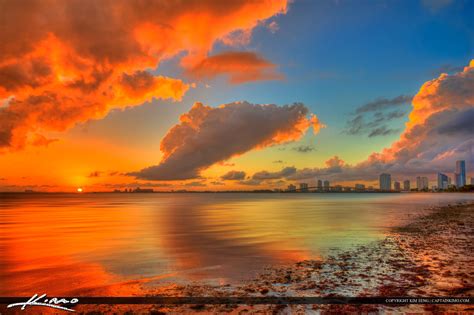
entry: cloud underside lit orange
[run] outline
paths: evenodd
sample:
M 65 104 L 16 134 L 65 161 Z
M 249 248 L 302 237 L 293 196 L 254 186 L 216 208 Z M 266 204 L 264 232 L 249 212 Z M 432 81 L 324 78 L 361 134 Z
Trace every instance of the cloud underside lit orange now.
M 282 74 L 278 73 L 276 69 L 276 65 L 266 60 L 254 52 L 242 52 L 230 51 L 211 56 L 205 59 L 187 72 L 191 77 L 198 78 L 211 79 L 219 75 L 224 75 L 228 76 L 229 82 L 233 84 L 238 84 L 248 82 L 266 80 L 281 80 L 284 78 Z
M 411 165 L 422 164 L 426 167 L 433 166 L 441 167 L 444 162 L 452 163 L 456 159 L 466 159 L 473 147 L 472 122 L 464 121 L 469 117 L 473 117 L 474 105 L 474 59 L 463 71 L 452 75 L 442 74 L 437 78 L 424 83 L 413 99 L 412 104 L 413 108 L 409 115 L 409 119 L 404 130 L 399 139 L 390 146 L 379 153 L 375 153 L 370 156 L 365 164 L 381 163 L 385 164 L 409 167 Z
M 185 55 L 180 62 L 183 67 L 190 69 L 202 63 L 215 42 L 223 39 L 235 30 L 251 30 L 262 20 L 286 11 L 287 1 L 255 1 L 247 0 L 225 1 L 178 1 L 171 6 L 167 1 L 120 1 L 104 0 L 99 3 L 91 0 L 51 1 L 2 1 L 0 16 L 3 26 L 0 30 L 0 137 L 0 150 L 22 149 L 27 144 L 40 145 L 49 141 L 35 141 L 35 133 L 44 138 L 44 132 L 65 130 L 79 122 L 102 118 L 112 109 L 139 105 L 154 98 L 180 100 L 190 86 L 178 79 L 152 74 L 162 60 L 173 57 L 184 51 Z
M 158 164 L 130 174 L 140 179 L 153 180 L 177 180 L 199 178 L 201 171 L 213 165 L 254 149 L 259 149 L 300 139 L 311 126 L 316 134 L 323 126 L 315 115 L 309 113 L 307 107 L 300 103 L 282 106 L 251 104 L 247 102 L 239 102 L 227 104 L 214 108 L 196 102 L 189 112 L 180 116 L 180 123 L 172 127 L 160 143 L 160 148 L 163 154 L 162 161 Z
M 474 59 L 463 71 L 452 75 L 442 74 L 438 77 L 423 84 L 419 91 L 412 100 L 412 110 L 409 115 L 409 120 L 399 139 L 380 152 L 372 153 L 366 160 L 354 165 L 348 165 L 336 156 L 326 162 L 326 167 L 318 168 L 306 168 L 302 169 L 288 168 L 275 172 L 262 171 L 253 175 L 254 179 L 315 180 L 315 178 L 348 181 L 373 180 L 377 179 L 380 173 L 387 172 L 392 173 L 395 179 L 400 181 L 405 178 L 412 178 L 417 175 L 423 174 L 432 176 L 439 172 L 451 173 L 454 169 L 455 160 L 466 160 L 468 169 L 474 169 L 472 157 L 474 152 Z

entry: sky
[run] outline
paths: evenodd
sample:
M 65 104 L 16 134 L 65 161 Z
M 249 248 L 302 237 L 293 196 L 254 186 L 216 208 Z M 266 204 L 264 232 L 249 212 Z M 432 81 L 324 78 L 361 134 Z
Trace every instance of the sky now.
M 474 176 L 474 21 L 474 2 L 465 0 L 375 1 L 323 0 L 267 1 L 178 1 L 172 5 L 163 1 L 8 1 L 1 2 L 0 55 L 0 191 L 74 191 L 81 186 L 86 192 L 140 187 L 158 190 L 235 190 L 284 188 L 291 183 L 307 182 L 313 184 L 319 178 L 343 185 L 359 183 L 377 186 L 379 173 L 389 172 L 395 180 L 415 179 L 419 175 L 428 176 L 434 185 L 438 171 L 453 177 L 455 160 L 465 160 L 469 176 Z

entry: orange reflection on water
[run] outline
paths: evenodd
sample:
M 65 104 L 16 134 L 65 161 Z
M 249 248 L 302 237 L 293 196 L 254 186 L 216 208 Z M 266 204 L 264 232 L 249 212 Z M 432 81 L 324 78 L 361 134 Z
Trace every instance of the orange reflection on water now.
M 44 291 L 51 295 L 138 295 L 145 286 L 163 286 L 197 281 L 219 284 L 250 278 L 268 265 L 283 264 L 319 257 L 334 248 L 345 249 L 380 239 L 388 228 L 419 212 L 420 208 L 441 198 L 461 198 L 452 194 L 380 195 L 373 196 L 350 194 L 334 196 L 311 194 L 84 194 L 25 195 L 1 195 L 0 212 L 0 249 L 3 254 L 0 258 L 0 295 L 30 295 Z
M 3 284 L 0 288 L 0 295 L 31 295 L 40 291 L 58 295 L 73 292 L 86 292 L 104 287 L 102 291 L 107 290 L 103 285 L 122 281 L 122 277 L 110 271 L 100 260 L 124 249 L 127 243 L 132 243 L 140 236 L 133 230 L 122 227 L 127 226 L 147 226 L 143 216 L 130 216 L 128 211 L 122 210 L 108 211 L 91 201 L 57 199 L 53 196 L 49 196 L 36 203 L 16 203 L 13 209 L 2 209 L 2 220 L 3 226 L 1 235 L 2 251 L 2 263 L 0 273 Z M 126 287 L 119 291 L 126 295 L 130 293 Z
M 166 283 L 173 283 L 176 279 L 189 281 L 210 278 L 219 283 L 228 282 L 229 278 L 237 278 L 251 270 L 256 270 L 263 265 L 269 265 L 276 261 L 294 261 L 309 257 L 304 251 L 283 248 L 268 240 L 251 226 L 236 231 L 233 226 L 239 226 L 240 222 L 226 222 L 224 217 L 212 215 L 213 206 L 204 200 L 190 200 L 176 195 L 158 200 L 144 198 L 140 195 L 89 194 L 71 195 L 47 195 L 15 196 L 7 201 L 2 210 L 3 229 L 1 239 L 3 254 L 0 273 L 3 284 L 0 290 L 0 295 L 31 295 L 39 291 L 54 295 L 74 294 L 89 295 L 130 295 L 140 292 L 142 283 L 162 281 L 168 279 Z M 217 203 L 219 212 L 226 204 Z

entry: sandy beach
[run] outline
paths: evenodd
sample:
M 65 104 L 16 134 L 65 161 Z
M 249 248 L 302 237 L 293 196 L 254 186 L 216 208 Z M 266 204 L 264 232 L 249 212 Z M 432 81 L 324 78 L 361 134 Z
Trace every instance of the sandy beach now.
M 474 203 L 449 205 L 445 207 L 429 209 L 429 214 L 414 219 L 406 225 L 394 228 L 383 240 L 357 247 L 352 250 L 336 252 L 319 260 L 307 260 L 286 266 L 271 266 L 256 278 L 237 285 L 214 286 L 194 284 L 181 286 L 177 285 L 157 288 L 140 288 L 144 295 L 211 297 L 235 296 L 240 297 L 280 296 L 311 297 L 317 296 L 328 297 L 344 296 L 359 297 L 380 297 L 401 296 L 420 297 L 439 296 L 444 297 L 459 296 L 472 296 L 474 292 L 474 260 L 472 256 L 474 249 L 472 242 L 474 233 Z M 113 307 L 104 305 L 94 310 L 105 313 L 130 311 L 136 313 L 237 313 L 270 313 L 353 312 L 415 312 L 426 313 L 452 311 L 463 312 L 473 312 L 474 308 L 469 305 L 415 305 L 395 306 L 373 305 L 259 305 L 255 306 L 233 305 L 203 305 L 181 306 L 152 305 L 136 306 L 117 306 Z M 76 310 L 88 313 L 87 306 L 79 306 Z

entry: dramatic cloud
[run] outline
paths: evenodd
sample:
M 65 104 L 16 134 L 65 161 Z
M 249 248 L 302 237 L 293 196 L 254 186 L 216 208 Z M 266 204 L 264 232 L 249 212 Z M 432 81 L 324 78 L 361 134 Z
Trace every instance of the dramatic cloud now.
M 300 103 L 284 106 L 252 104 L 245 102 L 227 104 L 214 108 L 196 102 L 189 112 L 180 117 L 180 123 L 171 128 L 161 142 L 160 148 L 163 153 L 163 158 L 159 165 L 149 167 L 135 173 L 130 174 L 138 178 L 152 180 L 172 180 L 198 178 L 201 171 L 216 163 L 224 161 L 252 150 L 289 142 L 301 139 L 309 127 L 313 127 L 314 134 L 318 132 L 323 126 L 315 115 L 309 113 L 307 107 Z
M 171 5 L 165 1 L 145 1 L 103 0 L 99 5 L 93 0 L 50 1 L 32 0 L 20 1 L 9 0 L 1 2 L 0 58 L 0 149 L 18 149 L 35 142 L 32 135 L 52 131 L 62 131 L 80 122 L 104 117 L 111 109 L 138 105 L 156 98 L 180 100 L 190 86 L 180 80 L 152 74 L 162 60 L 179 56 L 181 65 L 187 69 L 199 68 L 201 72 L 206 73 L 205 61 L 214 43 L 239 30 L 250 32 L 259 23 L 277 14 L 286 12 L 287 1 L 256 1 L 240 0 L 227 2 L 213 1 L 176 1 Z M 249 69 L 250 76 L 272 75 L 274 67 L 269 63 L 267 67 L 255 65 Z M 221 70 L 240 82 L 248 80 L 222 63 Z M 218 74 L 219 69 L 210 65 L 212 73 Z M 256 59 L 265 62 L 262 57 Z
M 283 75 L 277 72 L 275 65 L 253 52 L 243 52 L 231 51 L 208 57 L 202 61 L 193 68 L 188 71 L 188 74 L 196 78 L 201 78 L 210 79 L 220 75 L 227 75 L 230 83 L 237 84 L 254 81 L 265 80 L 279 80 L 283 79 Z
M 241 180 L 245 179 L 246 175 L 247 174 L 243 171 L 235 171 L 233 170 L 221 176 L 221 179 L 224 180 Z
M 474 141 L 474 135 L 460 125 L 463 132 L 453 134 L 452 130 L 462 116 L 471 117 L 474 104 L 474 60 L 463 71 L 453 75 L 441 74 L 438 78 L 425 83 L 413 100 L 413 109 L 409 115 L 405 130 L 397 141 L 380 153 L 375 153 L 369 158 L 369 162 L 377 161 L 396 165 L 403 167 L 420 163 L 428 165 L 440 159 L 447 151 L 451 151 L 463 145 Z M 469 157 L 458 153 L 455 157 L 465 159 Z
M 413 174 L 434 174 L 439 171 L 453 173 L 456 160 L 466 160 L 468 170 L 474 169 L 474 131 L 473 127 L 474 111 L 474 60 L 462 71 L 452 75 L 442 74 L 437 78 L 427 82 L 423 85 L 413 99 L 412 107 L 406 127 L 399 139 L 390 146 L 378 153 L 374 153 L 365 161 L 349 168 L 342 176 L 347 177 L 362 177 L 374 179 L 381 172 L 390 172 L 407 176 L 413 176 Z
M 287 181 L 302 180 L 328 179 L 338 181 L 376 180 L 380 173 L 387 172 L 400 180 L 404 178 L 412 178 L 418 175 L 431 175 L 433 179 L 437 172 L 454 173 L 455 160 L 465 160 L 468 171 L 474 169 L 474 59 L 463 71 L 452 75 L 444 74 L 433 80 L 426 82 L 413 99 L 412 107 L 406 127 L 399 139 L 389 147 L 379 152 L 371 154 L 366 161 L 353 165 L 349 165 L 336 156 L 328 160 L 325 167 L 316 168 L 293 169 L 288 173 L 284 172 L 285 168 L 279 172 L 271 172 L 263 171 L 255 173 L 253 177 L 263 181 L 267 179 L 283 179 Z

